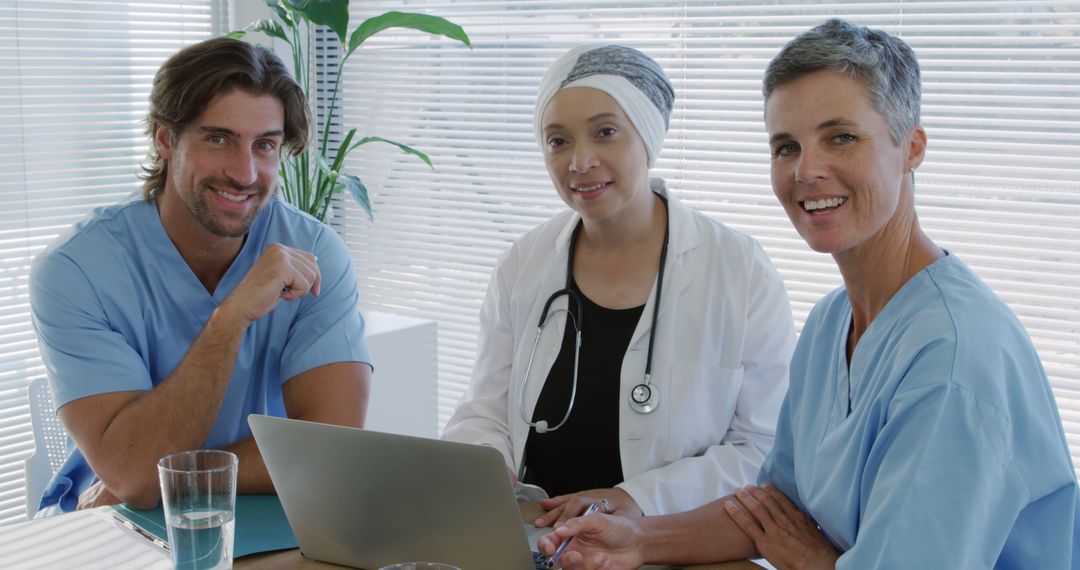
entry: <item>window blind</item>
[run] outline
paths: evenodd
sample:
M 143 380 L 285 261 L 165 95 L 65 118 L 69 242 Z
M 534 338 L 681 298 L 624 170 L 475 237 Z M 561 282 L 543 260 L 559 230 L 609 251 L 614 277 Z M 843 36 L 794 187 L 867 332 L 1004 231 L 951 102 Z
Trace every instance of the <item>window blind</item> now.
M 534 96 L 545 67 L 566 49 L 591 40 L 633 45 L 657 59 L 674 82 L 677 98 L 665 147 L 654 170 L 684 202 L 759 239 L 786 281 L 799 329 L 813 303 L 841 282 L 830 257 L 808 250 L 771 193 L 760 84 L 766 64 L 792 36 L 836 15 L 902 36 L 917 52 L 924 72 L 923 123 L 929 133 L 929 149 L 916 181 L 917 209 L 928 235 L 969 263 L 1018 314 L 1034 341 L 1051 380 L 1074 459 L 1080 454 L 1080 209 L 1080 2 L 1004 1 L 762 2 L 750 1 L 540 1 L 368 0 L 356 6 L 353 22 L 390 10 L 420 11 L 446 17 L 463 26 L 475 44 L 471 50 L 441 38 L 394 29 L 370 40 L 344 69 L 344 123 L 367 135 L 380 135 L 416 146 L 433 157 L 434 171 L 390 147 L 365 146 L 348 165 L 374 193 L 374 224 L 347 200 L 339 200 L 335 221 L 355 255 L 365 305 L 438 320 L 440 333 L 439 374 L 440 426 L 444 425 L 468 383 L 476 349 L 479 308 L 494 262 L 513 240 L 564 207 L 551 186 L 530 126 Z
M 0 524 L 21 521 L 25 508 L 23 462 L 34 449 L 26 387 L 31 380 L 45 377 L 31 323 L 28 288 L 30 261 L 46 244 L 97 206 L 112 203 L 138 188 L 135 175 L 149 145 L 142 132 L 152 76 L 164 59 L 185 45 L 204 39 L 223 28 L 224 12 L 211 0 L 158 1 L 91 1 L 18 0 L 5 2 L 0 22 Z

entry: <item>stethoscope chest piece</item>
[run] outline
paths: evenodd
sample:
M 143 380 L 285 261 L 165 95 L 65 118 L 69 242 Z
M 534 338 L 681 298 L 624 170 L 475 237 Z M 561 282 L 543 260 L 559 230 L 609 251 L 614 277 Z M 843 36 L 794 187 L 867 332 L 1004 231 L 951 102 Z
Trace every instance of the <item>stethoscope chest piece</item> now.
M 636 412 L 643 414 L 647 414 L 652 412 L 659 406 L 660 395 L 659 391 L 654 388 L 647 379 L 646 382 L 635 385 L 630 392 L 629 401 L 630 407 Z

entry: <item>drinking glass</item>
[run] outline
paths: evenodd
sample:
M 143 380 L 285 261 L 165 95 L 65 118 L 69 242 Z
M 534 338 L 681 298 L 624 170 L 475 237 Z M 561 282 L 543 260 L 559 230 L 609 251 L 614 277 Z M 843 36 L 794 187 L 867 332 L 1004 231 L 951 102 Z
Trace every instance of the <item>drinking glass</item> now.
M 195 450 L 176 453 L 163 457 L 158 463 L 164 513 L 173 564 L 179 570 L 216 570 L 231 569 L 235 526 L 236 483 L 238 460 L 234 453 L 217 450 Z

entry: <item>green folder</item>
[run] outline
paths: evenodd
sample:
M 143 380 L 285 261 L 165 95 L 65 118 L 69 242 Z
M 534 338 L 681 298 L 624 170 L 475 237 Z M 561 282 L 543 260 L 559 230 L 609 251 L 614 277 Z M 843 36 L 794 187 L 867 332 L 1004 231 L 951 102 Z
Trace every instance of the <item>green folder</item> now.
M 257 553 L 296 548 L 297 543 L 277 495 L 271 494 L 265 495 L 238 495 L 236 501 L 234 550 L 232 557 L 236 558 Z M 132 508 L 125 504 L 112 505 L 116 512 L 140 528 L 167 543 L 168 539 L 162 506 L 149 510 L 140 510 Z

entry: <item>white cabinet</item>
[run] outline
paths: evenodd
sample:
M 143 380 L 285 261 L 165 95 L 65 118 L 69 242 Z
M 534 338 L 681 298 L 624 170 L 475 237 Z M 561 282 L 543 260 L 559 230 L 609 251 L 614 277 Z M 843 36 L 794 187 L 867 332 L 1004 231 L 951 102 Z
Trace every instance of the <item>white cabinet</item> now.
M 365 321 L 365 335 L 375 369 L 367 413 L 366 427 L 373 430 L 421 437 L 438 438 L 437 378 L 437 326 L 434 321 L 373 311 L 362 311 Z

